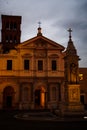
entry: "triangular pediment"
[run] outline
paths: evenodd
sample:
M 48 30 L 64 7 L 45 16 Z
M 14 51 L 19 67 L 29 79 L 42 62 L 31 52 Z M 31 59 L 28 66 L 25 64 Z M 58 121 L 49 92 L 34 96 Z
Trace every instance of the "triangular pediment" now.
M 28 48 L 26 49 L 30 48 L 34 48 L 39 49 L 37 48 L 45 49 L 43 48 L 50 49 L 55 49 L 64 50 L 65 48 L 61 45 L 43 36 L 37 36 L 33 38 L 26 41 L 25 41 L 17 46 L 17 48 L 23 48 L 21 49 L 25 48 L 23 49 Z

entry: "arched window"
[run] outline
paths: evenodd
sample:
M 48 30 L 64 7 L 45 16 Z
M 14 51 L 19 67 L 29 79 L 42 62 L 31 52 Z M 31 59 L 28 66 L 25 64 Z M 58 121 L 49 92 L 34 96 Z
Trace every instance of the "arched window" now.
M 6 26 L 5 27 L 7 31 L 9 28 L 9 22 L 6 22 Z
M 5 38 L 6 43 L 10 42 L 9 41 L 9 38 L 7 34 Z
M 11 22 L 10 25 L 10 30 L 14 29 L 13 28 L 13 22 Z
M 9 40 L 11 44 L 12 42 L 12 35 L 10 35 L 10 39 Z
M 17 43 L 17 38 L 18 37 L 14 36 L 14 43 Z
M 15 21 L 14 23 L 14 30 L 18 29 L 17 28 L 17 25 Z

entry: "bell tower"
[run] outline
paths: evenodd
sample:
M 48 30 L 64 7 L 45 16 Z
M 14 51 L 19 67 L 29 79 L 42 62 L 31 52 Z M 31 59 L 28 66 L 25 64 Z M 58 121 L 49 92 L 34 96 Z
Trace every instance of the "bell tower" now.
M 68 31 L 69 33 L 69 39 L 66 51 L 65 64 L 65 69 L 66 73 L 65 80 L 68 81 L 68 84 L 79 84 L 79 65 L 78 61 L 80 60 L 78 54 L 77 56 L 77 51 L 73 43 L 71 33 L 72 31 L 70 27 Z
M 1 15 L 2 24 L 1 37 L 1 41 L 2 45 L 3 53 L 8 53 L 10 49 L 14 49 L 14 47 L 15 45 L 20 44 L 21 31 L 20 27 L 21 23 L 21 16 L 17 16 L 5 15 Z
M 73 113 L 77 114 L 75 113 L 80 112 L 84 110 L 84 108 L 80 101 L 80 91 L 79 76 L 79 61 L 80 59 L 78 55 L 77 56 L 77 51 L 72 40 L 71 32 L 72 32 L 71 28 L 70 27 L 68 31 L 69 33 L 69 39 L 68 44 L 66 50 L 66 54 L 64 59 L 65 61 L 65 105 L 66 103 L 65 108 L 65 112 L 68 113 Z

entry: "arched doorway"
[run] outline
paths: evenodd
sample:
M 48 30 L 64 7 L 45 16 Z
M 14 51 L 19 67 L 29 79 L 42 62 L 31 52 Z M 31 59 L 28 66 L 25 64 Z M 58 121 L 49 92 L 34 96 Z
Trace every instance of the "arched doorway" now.
M 3 92 L 3 108 L 13 108 L 13 104 L 14 94 L 14 90 L 11 86 L 7 86 L 7 88 L 6 86 Z
M 37 88 L 35 91 L 35 95 L 34 93 L 35 97 L 35 108 L 38 109 L 42 108 L 42 109 L 46 108 L 46 102 L 47 98 L 46 100 L 47 95 L 46 97 L 46 92 L 44 88 L 42 87 Z

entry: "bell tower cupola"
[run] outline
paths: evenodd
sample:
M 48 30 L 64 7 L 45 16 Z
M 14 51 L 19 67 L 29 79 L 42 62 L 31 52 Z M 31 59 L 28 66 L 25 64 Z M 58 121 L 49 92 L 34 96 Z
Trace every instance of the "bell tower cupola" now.
M 3 51 L 3 53 L 8 53 L 10 50 L 15 48 L 15 44 L 16 45 L 20 44 L 21 32 L 21 16 L 17 16 L 7 15 L 3 15 L 1 16 L 2 24 L 1 36 L 1 40 Z
M 66 77 L 65 75 L 66 82 L 67 80 L 69 84 L 78 84 L 79 82 L 79 66 L 78 62 L 79 60 L 79 56 L 77 55 L 77 51 L 72 40 L 72 36 L 71 35 L 72 30 L 70 27 L 68 31 L 69 33 L 69 39 L 68 44 L 66 49 L 65 64 L 65 69 Z
M 38 26 L 38 31 L 37 36 L 41 36 L 42 35 L 41 30 L 42 30 L 41 27 L 41 22 L 38 22 L 39 28 Z
M 78 111 L 79 115 L 81 111 L 84 111 L 84 108 L 80 101 L 80 91 L 79 76 L 79 56 L 77 55 L 77 51 L 72 40 L 72 36 L 71 34 L 72 30 L 70 27 L 68 31 L 69 33 L 69 39 L 67 47 L 65 52 L 64 65 L 65 69 L 64 67 L 65 73 L 65 93 L 66 91 L 65 98 L 65 102 L 66 104 L 65 109 L 66 107 L 65 112 L 69 111 L 67 112 L 70 113 L 70 112 L 76 114 L 74 113 Z
M 69 39 L 66 51 L 67 56 L 68 54 L 71 55 L 76 55 L 77 53 L 77 52 L 72 40 L 72 34 L 71 36 L 72 30 L 71 28 L 68 29 L 69 35 Z

